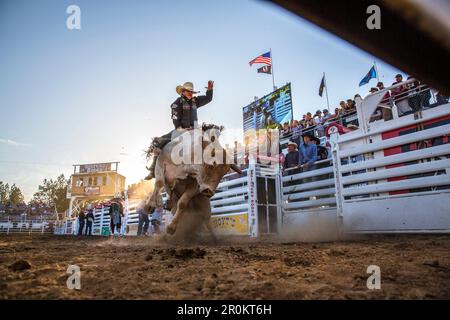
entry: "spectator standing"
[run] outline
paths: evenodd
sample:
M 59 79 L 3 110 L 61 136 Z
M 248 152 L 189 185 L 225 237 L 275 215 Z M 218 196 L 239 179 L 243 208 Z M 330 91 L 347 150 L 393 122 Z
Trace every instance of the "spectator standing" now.
M 137 236 L 145 235 L 147 233 L 149 226 L 149 215 L 147 211 L 145 211 L 145 206 L 144 204 L 140 204 L 137 210 L 138 216 L 138 225 Z
M 322 115 L 322 111 L 321 110 L 317 110 L 314 116 L 314 121 L 316 125 L 318 125 L 322 123 L 323 119 Z
M 89 236 L 93 235 L 92 234 L 92 226 L 94 221 L 94 217 L 92 205 L 89 205 L 86 217 L 86 229 L 85 234 Z
M 354 101 L 354 100 L 351 99 L 347 99 L 347 112 L 351 112 L 356 111 L 356 105 Z
M 318 161 L 320 160 L 324 160 L 328 158 L 328 152 L 327 148 L 321 145 L 320 143 L 320 139 L 316 137 L 315 137 L 312 139 L 315 144 L 316 144 L 317 148 L 317 155 Z
M 398 110 L 398 115 L 401 116 L 407 113 L 411 110 L 408 103 L 407 95 L 406 90 L 407 92 L 407 87 L 404 85 L 400 85 L 390 90 L 392 91 L 391 92 Z M 391 84 L 393 85 L 397 85 L 402 83 L 403 82 L 403 78 L 401 74 L 397 74 L 395 77 L 395 82 Z
M 449 101 L 449 97 L 445 95 L 438 91 L 437 90 L 435 94 L 436 98 L 436 101 L 438 105 L 448 103 Z
M 325 135 L 324 129 L 323 125 L 324 119 L 322 115 L 322 111 L 321 110 L 317 110 L 314 117 L 315 124 L 316 126 L 317 136 L 321 137 Z
M 326 123 L 331 117 L 332 119 L 332 116 L 327 109 L 323 109 L 323 123 Z
M 334 113 L 332 116 L 331 114 L 330 121 L 332 120 L 333 121 L 337 121 L 340 115 L 341 110 L 338 106 L 336 109 L 335 107 Z
M 372 122 L 377 121 L 382 119 L 382 107 L 378 105 L 374 112 L 371 116 L 369 120 L 369 122 Z M 368 91 L 372 94 L 373 94 L 379 91 L 378 88 L 374 87 L 373 87 Z
M 306 170 L 310 170 L 314 169 L 314 164 L 317 160 L 317 147 L 316 142 L 315 144 L 313 140 L 315 137 L 311 134 L 313 133 L 304 133 L 303 136 L 303 140 L 304 142 L 300 147 L 299 153 L 300 157 L 300 163 L 302 167 Z
M 291 130 L 292 134 L 291 140 L 297 144 L 298 145 L 300 144 L 300 140 L 302 132 L 302 127 L 299 122 L 298 120 L 294 120 L 292 126 Z
M 392 119 L 392 112 L 391 95 L 388 89 L 386 92 L 383 97 L 380 103 L 380 107 L 382 108 L 382 113 L 384 121 L 387 121 Z M 383 82 L 378 82 L 377 84 L 377 88 L 381 91 L 386 89 Z
M 78 234 L 79 236 L 83 235 L 83 231 L 85 224 L 85 215 L 84 211 L 82 211 L 79 213 L 78 220 L 79 226 L 78 230 Z
M 151 222 L 155 234 L 159 234 L 160 232 L 160 227 L 163 209 L 162 208 L 162 207 L 157 206 L 154 210 L 151 217 Z
M 289 124 L 290 123 L 286 122 L 283 125 L 283 127 L 281 131 L 281 136 L 283 137 L 289 135 L 291 130 L 290 129 Z
M 117 200 L 113 200 L 110 207 L 109 211 L 111 223 L 110 222 L 111 231 L 111 235 L 114 236 L 115 234 L 115 230 L 117 230 L 120 237 L 120 232 L 122 221 L 122 217 L 124 216 L 123 211 L 123 207 L 121 203 Z
M 292 168 L 296 167 L 300 164 L 299 159 L 299 152 L 297 149 L 298 145 L 294 142 L 293 141 L 289 141 L 287 147 L 288 147 L 288 151 L 285 157 L 284 165 L 284 169 Z
M 347 112 L 348 108 L 348 106 L 346 102 L 344 101 L 340 101 L 339 105 L 340 111 L 340 113 L 343 113 Z
M 305 123 L 306 127 L 309 127 L 311 125 L 312 115 L 310 112 L 307 112 L 305 119 Z M 312 123 L 314 123 L 313 121 Z

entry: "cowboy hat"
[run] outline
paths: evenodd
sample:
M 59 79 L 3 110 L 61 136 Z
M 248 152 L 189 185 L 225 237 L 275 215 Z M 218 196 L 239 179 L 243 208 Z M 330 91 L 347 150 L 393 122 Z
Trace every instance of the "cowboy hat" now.
M 315 137 L 313 133 L 311 132 L 306 132 L 302 134 L 302 137 L 308 136 L 309 137 L 312 139 L 316 138 Z
M 292 145 L 296 148 L 298 147 L 297 143 L 293 142 L 294 141 L 289 141 L 287 145 L 287 146 Z
M 189 91 L 193 93 L 199 93 L 195 91 L 194 90 L 194 86 L 192 82 L 186 82 L 182 85 L 178 85 L 176 88 L 176 92 L 181 95 L 183 91 Z

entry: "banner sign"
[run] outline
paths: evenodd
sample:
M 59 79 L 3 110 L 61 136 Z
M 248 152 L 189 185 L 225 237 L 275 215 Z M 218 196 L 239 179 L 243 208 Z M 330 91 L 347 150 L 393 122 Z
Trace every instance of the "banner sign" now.
M 244 107 L 243 110 L 243 125 L 244 135 L 250 130 L 254 130 L 265 129 L 269 126 L 273 129 L 275 126 L 282 125 L 286 122 L 290 123 L 293 118 L 292 99 L 290 82 L 284 86 Z
M 100 187 L 85 187 L 84 190 L 84 194 L 87 195 L 99 195 L 100 193 Z
M 253 237 L 257 237 L 258 235 L 257 210 L 256 205 L 257 207 L 256 194 L 256 184 L 255 186 L 256 181 L 255 177 L 256 175 L 254 166 L 251 166 L 248 171 L 248 178 L 249 196 L 249 200 L 248 198 L 249 204 L 250 224 L 249 229 L 250 227 L 250 236 Z
M 93 173 L 107 171 L 111 171 L 111 163 L 99 163 L 97 164 L 92 164 L 80 165 L 79 169 L 79 173 Z
M 108 226 L 103 226 L 101 231 L 101 235 L 104 236 L 109 236 L 110 234 L 110 227 Z
M 211 220 L 214 231 L 219 235 L 248 235 L 248 213 L 243 213 L 241 214 L 221 216 L 220 215 L 211 217 Z

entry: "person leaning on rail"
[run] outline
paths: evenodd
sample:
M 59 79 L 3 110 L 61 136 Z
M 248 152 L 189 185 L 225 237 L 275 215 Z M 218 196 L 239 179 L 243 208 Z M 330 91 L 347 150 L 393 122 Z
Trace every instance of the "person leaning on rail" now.
M 315 168 L 314 164 L 317 160 L 317 146 L 314 140 L 314 136 L 312 132 L 307 132 L 303 134 L 303 142 L 300 146 L 299 150 L 300 156 L 300 167 L 305 171 L 310 170 L 314 170 Z

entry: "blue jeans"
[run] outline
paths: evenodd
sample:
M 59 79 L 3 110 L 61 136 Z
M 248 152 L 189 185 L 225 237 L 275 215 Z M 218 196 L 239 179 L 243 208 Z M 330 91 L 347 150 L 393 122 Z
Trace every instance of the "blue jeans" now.
M 85 234 L 88 235 L 92 235 L 92 222 L 86 222 L 86 229 Z

